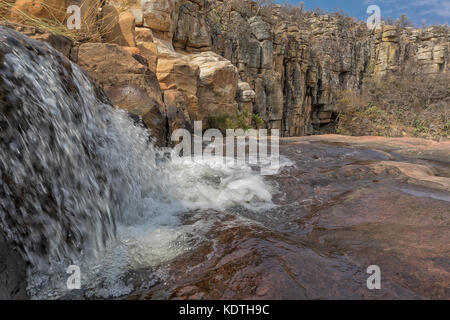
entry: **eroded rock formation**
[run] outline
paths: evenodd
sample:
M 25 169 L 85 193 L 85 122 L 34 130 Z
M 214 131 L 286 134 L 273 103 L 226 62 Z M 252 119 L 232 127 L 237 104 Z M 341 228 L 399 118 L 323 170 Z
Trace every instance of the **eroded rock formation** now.
M 106 1 L 97 17 L 103 24 L 113 25 L 103 37 L 103 42 L 113 43 L 125 47 L 120 55 L 111 59 L 115 61 L 128 53 L 128 58 L 122 57 L 129 66 L 132 58 L 137 59 L 142 77 L 157 79 L 159 84 L 152 80 L 149 86 L 141 85 L 141 91 L 146 91 L 156 103 L 158 112 L 144 113 L 152 109 L 145 99 L 130 98 L 123 92 L 114 91 L 114 96 L 122 95 L 119 105 L 140 116 L 153 129 L 166 122 L 158 140 L 163 144 L 167 143 L 171 132 L 179 127 L 192 128 L 193 121 L 220 116 L 234 116 L 240 110 L 259 115 L 267 128 L 280 129 L 283 136 L 297 136 L 317 133 L 332 125 L 337 116 L 336 93 L 346 90 L 361 91 L 365 79 L 399 73 L 412 67 L 416 72 L 429 74 L 449 72 L 449 27 L 433 27 L 426 29 L 400 28 L 384 24 L 381 30 L 369 31 L 364 22 L 338 15 L 321 15 L 310 13 L 295 16 L 276 5 L 270 10 L 259 10 L 254 2 L 230 0 L 132 0 L 123 8 L 123 1 Z M 116 71 L 103 61 L 104 68 L 97 68 L 95 50 L 86 58 L 86 48 L 107 47 L 103 45 L 82 44 L 84 65 L 102 84 L 107 77 L 109 82 L 125 83 L 129 86 L 129 78 L 136 78 L 133 69 L 118 72 L 124 76 L 112 76 Z M 66 55 L 77 61 L 78 43 L 70 47 L 58 45 Z M 16 7 L 23 6 L 24 1 L 16 1 Z M 42 15 L 37 9 L 31 13 Z M 166 121 L 161 121 L 159 112 Z

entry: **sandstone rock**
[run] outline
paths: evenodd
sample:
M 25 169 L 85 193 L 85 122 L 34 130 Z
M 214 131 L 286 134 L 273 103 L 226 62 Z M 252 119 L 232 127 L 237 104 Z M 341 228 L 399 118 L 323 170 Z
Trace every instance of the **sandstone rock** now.
M 6 0 L 4 1 L 5 5 L 0 7 L 0 17 L 9 17 L 10 15 L 11 6 L 13 6 L 16 0 Z
M 281 75 L 275 72 L 271 71 L 265 73 L 256 79 L 255 84 L 255 91 L 256 95 L 255 104 L 255 112 L 261 116 L 263 120 L 267 121 L 271 129 L 282 129 L 283 107 L 283 93 L 281 83 Z M 291 117 L 295 112 L 291 113 Z
M 383 25 L 382 41 L 387 42 L 398 42 L 397 28 L 398 27 L 385 25 L 384 27 Z
M 157 69 L 158 57 L 158 51 L 157 46 L 153 43 L 147 42 L 143 42 L 137 45 L 140 52 L 140 55 L 146 59 L 150 70 L 154 73 L 156 74 Z
M 179 15 L 176 32 L 175 32 L 173 41 L 175 49 L 176 48 L 184 49 L 188 51 L 207 51 L 211 49 L 211 40 L 204 17 L 199 10 L 200 6 L 191 2 L 188 2 L 179 7 Z
M 191 63 L 199 67 L 200 71 L 200 81 L 198 90 L 199 110 L 200 118 L 206 118 L 212 116 L 227 115 L 234 116 L 237 111 L 237 105 L 235 98 L 237 89 L 238 77 L 237 68 L 231 64 L 231 62 L 212 52 L 207 52 L 191 55 Z
M 133 16 L 134 16 L 135 20 L 135 22 L 136 26 L 140 27 L 143 26 L 143 12 L 141 8 L 131 8 L 130 11 Z
M 281 191 L 271 199 L 278 207 L 269 213 L 271 219 L 260 219 L 252 225 L 239 223 L 239 219 L 230 214 L 226 221 L 232 226 L 225 232 L 219 228 L 207 232 L 208 241 L 174 260 L 169 267 L 166 287 L 156 286 L 142 294 L 142 290 L 136 290 L 135 300 L 166 295 L 180 299 L 342 299 L 447 299 L 449 295 L 448 247 L 449 195 L 443 190 L 420 186 L 396 167 L 379 168 L 378 163 L 396 154 L 403 139 L 320 136 L 282 139 L 279 152 L 296 163 L 287 174 L 270 177 Z M 427 156 L 439 151 L 439 158 L 449 164 L 450 146 L 417 139 L 404 142 L 404 152 L 414 147 L 415 159 L 402 158 L 412 166 L 404 170 L 413 170 L 424 151 Z M 382 264 L 382 290 L 367 290 L 365 269 L 373 260 Z M 428 165 L 433 163 L 420 160 Z
M 256 16 L 256 6 L 248 1 L 160 0 L 130 0 L 132 13 L 138 22 L 142 13 L 142 25 L 146 27 L 136 31 L 136 39 L 140 53 L 134 57 L 144 57 L 151 71 L 157 71 L 157 56 L 171 55 L 186 65 L 192 64 L 187 54 L 212 50 L 227 59 L 238 68 L 239 78 L 249 83 L 256 95 L 252 107 L 263 119 L 267 125 L 281 128 L 282 134 L 287 136 L 320 132 L 322 126 L 327 124 L 335 118 L 336 91 L 359 91 L 366 78 L 395 74 L 413 63 L 420 73 L 431 74 L 449 71 L 448 28 L 433 27 L 421 30 L 384 25 L 382 29 L 374 32 L 368 31 L 364 22 L 358 22 L 334 15 L 305 14 L 302 22 L 284 21 L 279 7 L 275 6 L 273 11 L 261 12 Z M 198 110 L 196 99 L 203 99 L 186 83 L 177 83 L 172 72 L 161 72 L 159 76 L 165 91 L 176 88 L 184 93 L 188 110 Z M 118 41 L 126 47 L 135 46 L 129 41 Z M 195 79 L 191 71 L 186 75 L 180 79 Z M 65 54 L 76 55 L 76 49 L 65 50 Z M 198 84 L 201 80 L 197 78 L 192 83 Z M 205 94 L 202 88 L 201 95 L 206 96 L 211 93 Z M 162 60 L 174 60 L 165 56 Z M 112 5 L 119 1 L 108 1 Z
M 167 136 L 165 122 L 165 111 L 160 87 L 155 74 L 149 70 L 148 66 L 141 63 L 136 59 L 126 50 L 114 44 L 92 43 L 81 44 L 79 49 L 78 62 L 88 73 L 102 85 L 114 105 L 126 110 L 133 114 L 142 118 L 144 122 L 152 131 L 152 135 L 157 141 L 159 145 L 165 145 L 167 142 Z
M 238 82 L 237 92 L 238 98 L 239 101 L 244 102 L 249 102 L 253 101 L 256 96 L 256 94 L 255 92 L 250 86 L 247 82 Z
M 102 9 L 102 27 L 104 31 L 104 41 L 110 43 L 114 43 L 123 46 L 133 47 L 136 46 L 135 35 L 135 19 L 132 13 L 128 11 L 121 11 L 117 8 L 111 5 L 105 5 Z
M 174 131 L 181 128 L 186 129 L 192 131 L 192 126 L 193 120 L 190 116 L 188 104 L 189 100 L 185 93 L 179 90 L 171 89 L 164 91 L 164 101 L 166 106 L 167 114 L 167 119 L 169 127 L 169 132 L 170 134 Z
M 17 26 L 19 25 L 5 23 L 4 25 L 16 30 L 24 34 L 33 39 L 45 42 L 49 44 L 68 58 L 71 58 L 74 48 L 75 43 L 70 39 L 61 35 L 56 35 L 39 29 L 35 27 L 27 26 Z
M 153 34 L 152 30 L 148 28 L 141 28 L 137 27 L 136 29 L 135 27 L 135 39 L 137 44 L 141 43 L 142 42 L 152 42 L 154 41 Z
M 268 40 L 266 40 L 261 43 L 261 68 L 264 69 L 272 69 L 273 59 L 273 45 L 272 41 Z
M 143 18 L 143 25 L 152 29 L 155 30 L 171 33 L 175 30 L 178 13 L 178 0 L 147 0 L 142 2 Z
M 247 62 L 247 65 L 249 69 L 253 69 L 249 72 L 257 72 L 259 69 L 261 65 L 261 47 L 259 42 L 255 40 L 249 40 L 247 50 L 243 49 L 244 51 L 240 56 L 240 60 Z
M 189 59 L 185 56 L 177 54 L 161 54 L 159 57 L 157 69 L 157 74 L 162 90 L 177 89 L 188 92 L 195 95 L 198 87 L 197 81 L 199 74 L 199 67 L 191 63 Z
M 129 54 L 133 56 L 136 55 L 140 55 L 141 53 L 141 51 L 136 47 L 123 47 L 123 49 L 129 53 Z
M 239 111 L 244 112 L 249 115 L 248 116 L 246 123 L 249 126 L 253 125 L 252 124 L 252 116 L 254 112 L 253 107 L 254 109 L 254 102 L 256 95 L 255 91 L 251 88 L 249 84 L 246 82 L 239 81 L 238 83 L 237 92 L 237 98 Z
M 271 29 L 269 25 L 264 21 L 262 19 L 260 16 L 255 16 L 249 20 L 252 34 L 255 36 L 258 41 L 269 40 L 271 40 L 272 36 L 271 33 Z
M 223 2 L 230 6 L 218 17 L 212 14 L 208 21 L 209 27 L 212 31 L 213 50 L 228 59 L 238 68 L 240 78 L 251 84 L 256 93 L 254 108 L 268 126 L 274 125 L 280 127 L 284 136 L 309 134 L 321 131 L 321 126 L 329 124 L 334 119 L 336 112 L 335 108 L 336 92 L 346 90 L 360 90 L 364 79 L 373 76 L 379 77 L 397 72 L 406 66 L 408 61 L 415 61 L 420 54 L 421 61 L 416 68 L 425 73 L 448 72 L 449 50 L 442 50 L 441 45 L 448 48 L 448 33 L 438 28 L 431 28 L 425 34 L 408 29 L 400 30 L 392 26 L 384 26 L 382 30 L 372 33 L 368 31 L 364 23 L 356 22 L 333 15 L 322 16 L 313 14 L 305 17 L 304 24 L 300 26 L 291 22 L 279 20 L 274 9 L 274 17 L 266 18 L 261 16 L 247 17 L 250 11 L 228 1 Z M 427 48 L 421 53 L 417 53 L 420 46 Z M 220 13 L 221 4 L 217 4 L 216 11 Z
M 170 133 L 181 126 L 188 128 L 192 127 L 192 121 L 199 119 L 198 100 L 198 88 L 200 71 L 198 67 L 190 62 L 186 56 L 167 50 L 160 46 L 157 47 L 160 52 L 158 59 L 157 71 L 156 74 L 162 90 L 166 93 L 168 91 L 167 96 L 164 94 L 170 104 L 170 115 L 169 119 Z M 183 115 L 184 119 L 180 120 Z M 178 108 L 181 110 L 176 110 Z

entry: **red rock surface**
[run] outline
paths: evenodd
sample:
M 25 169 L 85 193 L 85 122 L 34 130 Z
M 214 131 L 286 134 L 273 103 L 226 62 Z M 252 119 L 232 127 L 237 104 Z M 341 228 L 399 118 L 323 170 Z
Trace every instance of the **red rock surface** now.
M 191 251 L 158 269 L 166 275 L 165 280 L 148 289 L 135 292 L 130 298 L 143 299 L 381 299 L 450 299 L 450 193 L 440 185 L 427 181 L 436 179 L 445 184 L 449 183 L 450 144 L 413 139 L 358 138 L 335 136 L 283 139 L 280 148 L 281 154 L 295 162 L 295 167 L 284 168 L 281 174 L 268 178 L 279 190 L 274 199 L 278 208 L 265 212 L 208 212 L 201 218 L 194 214 L 186 219 L 185 224 L 192 224 L 198 219 L 205 219 L 214 224 L 204 242 Z M 366 268 L 371 265 L 378 265 L 381 269 L 381 290 L 368 290 Z M 148 271 L 140 269 L 135 276 L 145 277 Z M 425 177 L 415 174 L 416 170 L 428 172 Z

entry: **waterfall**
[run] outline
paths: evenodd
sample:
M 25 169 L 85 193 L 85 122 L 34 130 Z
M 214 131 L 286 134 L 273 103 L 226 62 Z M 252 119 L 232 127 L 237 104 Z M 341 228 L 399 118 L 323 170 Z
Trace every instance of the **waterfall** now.
M 195 210 L 226 210 L 229 206 L 242 205 L 249 209 L 259 210 L 271 204 L 271 187 L 247 165 L 226 165 L 214 158 L 195 162 L 189 158 L 166 157 L 167 150 L 156 149 L 151 141 L 150 132 L 135 124 L 125 111 L 114 109 L 102 90 L 78 67 L 48 45 L 31 39 L 10 29 L 0 27 L 0 226 L 11 243 L 16 245 L 30 264 L 30 288 L 32 294 L 42 297 L 59 297 L 62 293 L 47 293 L 42 290 L 56 271 L 64 271 L 69 263 L 95 262 L 88 273 L 104 272 L 112 276 L 110 286 L 103 280 L 103 296 L 119 295 L 128 291 L 116 290 L 122 268 L 129 268 L 132 260 L 141 265 L 156 264 L 165 259 L 169 259 L 182 252 L 187 245 L 179 242 L 185 229 L 180 222 L 180 213 Z M 62 288 L 64 281 L 57 285 Z

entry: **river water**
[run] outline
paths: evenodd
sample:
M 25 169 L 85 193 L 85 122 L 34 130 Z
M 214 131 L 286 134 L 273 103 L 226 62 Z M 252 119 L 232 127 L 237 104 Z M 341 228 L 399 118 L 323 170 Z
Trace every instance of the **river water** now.
M 102 92 L 83 71 L 50 48 L 0 26 L 0 177 L 0 226 L 30 264 L 28 272 L 28 292 L 33 299 L 84 298 L 231 298 L 319 299 L 330 298 L 449 298 L 449 221 L 448 190 L 435 190 L 429 185 L 419 185 L 396 170 L 378 165 L 384 161 L 397 161 L 389 151 L 302 139 L 282 140 L 280 148 L 282 167 L 273 176 L 261 176 L 257 169 L 242 162 L 230 163 L 216 157 L 197 159 L 175 156 L 171 150 L 155 148 L 151 141 L 151 133 L 138 125 L 123 111 L 114 109 Z M 367 266 L 380 265 L 386 278 L 381 293 L 366 288 Z M 81 272 L 81 290 L 69 290 L 67 267 L 77 265 Z M 439 159 L 440 172 L 447 172 L 448 159 Z

